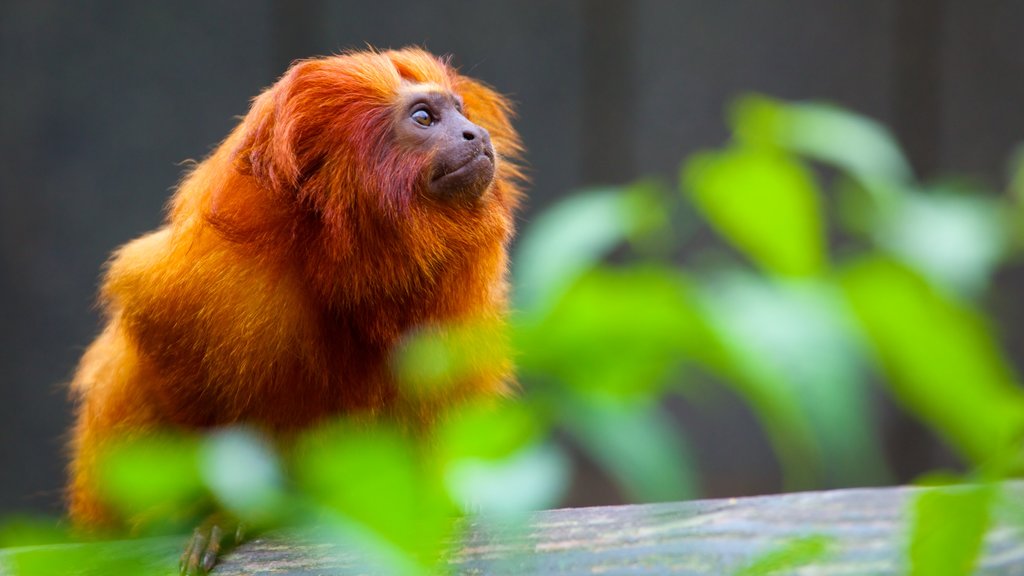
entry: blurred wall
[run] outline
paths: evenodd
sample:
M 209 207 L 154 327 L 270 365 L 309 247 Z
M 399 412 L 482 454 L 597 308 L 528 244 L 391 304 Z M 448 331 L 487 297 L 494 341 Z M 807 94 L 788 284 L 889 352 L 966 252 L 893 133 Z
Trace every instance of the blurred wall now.
M 451 53 L 464 72 L 486 81 L 515 100 L 534 186 L 522 222 L 558 197 L 581 185 L 624 182 L 641 175 L 659 175 L 673 183 L 682 156 L 723 141 L 722 107 L 736 94 L 754 90 L 789 99 L 828 99 L 893 125 L 921 173 L 963 171 L 1001 186 L 1006 154 L 1024 135 L 1024 2 L 1011 1 L 865 0 L 858 2 L 665 0 L 488 2 L 379 0 L 372 2 L 287 1 L 75 2 L 9 0 L 0 5 L 0 303 L 0 512 L 59 509 L 64 437 L 70 418 L 64 385 L 78 356 L 98 329 L 94 295 L 100 268 L 112 248 L 160 224 L 162 207 L 182 171 L 181 160 L 204 157 L 246 110 L 249 99 L 274 80 L 296 58 L 371 45 L 388 48 L 417 43 L 439 53 Z M 695 443 L 707 495 L 747 494 L 778 489 L 777 470 L 752 418 L 733 400 L 725 397 L 714 417 L 686 406 L 677 407 Z M 901 480 L 935 463 L 935 446 L 923 431 L 897 419 L 893 443 Z M 607 484 L 583 474 L 569 502 L 576 504 L 612 502 L 618 498 Z M 1013 297 L 996 300 L 1013 308 Z M 1021 317 L 1015 307 L 1003 317 Z

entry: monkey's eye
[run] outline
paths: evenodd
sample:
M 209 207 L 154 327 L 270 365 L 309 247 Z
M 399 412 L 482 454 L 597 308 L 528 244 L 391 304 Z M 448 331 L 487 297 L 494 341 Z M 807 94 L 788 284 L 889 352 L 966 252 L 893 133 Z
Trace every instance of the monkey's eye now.
M 435 119 L 428 110 L 421 108 L 414 111 L 411 115 L 411 117 L 414 121 L 422 126 L 430 126 L 434 123 Z

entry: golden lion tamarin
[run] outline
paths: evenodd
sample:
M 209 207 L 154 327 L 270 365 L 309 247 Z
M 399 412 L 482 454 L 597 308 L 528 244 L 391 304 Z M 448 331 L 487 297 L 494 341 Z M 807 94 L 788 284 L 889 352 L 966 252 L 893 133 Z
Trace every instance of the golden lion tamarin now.
M 519 139 L 510 123 L 510 104 L 490 88 L 457 73 L 447 62 L 419 49 L 357 52 L 297 62 L 277 82 L 254 100 L 249 112 L 216 150 L 185 177 L 172 199 L 165 226 L 116 250 L 100 290 L 107 325 L 84 354 L 71 385 L 77 408 L 69 486 L 70 517 L 81 526 L 123 524 L 101 498 L 96 485 L 98 454 L 107 442 L 161 429 L 196 430 L 242 422 L 282 437 L 334 416 L 381 417 L 413 428 L 429 424 L 446 406 L 472 396 L 500 394 L 511 380 L 511 363 L 505 359 L 438 398 L 427 400 L 405 392 L 396 382 L 389 364 L 401 335 L 418 326 L 476 320 L 501 323 L 507 305 L 506 251 L 520 194 Z

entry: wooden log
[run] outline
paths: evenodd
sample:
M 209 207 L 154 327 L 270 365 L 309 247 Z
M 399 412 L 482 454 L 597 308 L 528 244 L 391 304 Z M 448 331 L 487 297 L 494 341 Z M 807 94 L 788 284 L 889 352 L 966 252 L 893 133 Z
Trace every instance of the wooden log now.
M 854 575 L 904 574 L 908 569 L 909 514 L 911 499 L 921 488 L 884 488 L 824 491 L 757 497 L 658 504 L 554 510 L 533 513 L 523 523 L 470 521 L 465 538 L 449 562 L 451 573 L 468 575 L 587 574 L 635 575 L 676 574 L 695 575 L 746 574 Z M 329 544 L 306 538 L 277 535 L 250 540 L 227 556 L 213 573 L 220 575 L 345 575 L 381 573 L 360 545 Z M 997 506 L 975 573 L 987 575 L 1024 575 L 1024 521 L 1000 512 L 1005 506 Z M 122 552 L 137 555 L 146 566 L 172 565 L 184 541 L 173 537 L 120 543 Z M 0 574 L 20 574 L 10 568 L 21 558 L 64 552 L 77 545 L 57 545 L 0 551 Z M 1024 482 L 1006 483 L 1002 500 L 1024 502 Z M 62 574 L 101 574 L 95 566 L 64 567 Z

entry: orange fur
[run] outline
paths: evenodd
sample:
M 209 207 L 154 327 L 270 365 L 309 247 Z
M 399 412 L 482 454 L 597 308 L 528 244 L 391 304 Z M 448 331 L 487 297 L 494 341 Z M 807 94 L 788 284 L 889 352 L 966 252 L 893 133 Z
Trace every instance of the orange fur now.
M 383 52 L 359 52 L 295 63 L 279 81 L 256 98 L 248 114 L 217 149 L 184 179 L 172 200 L 165 226 L 118 249 L 110 262 L 101 293 L 108 323 L 84 355 L 71 386 L 78 404 L 69 492 L 71 519 L 89 526 L 113 521 L 96 490 L 97 455 L 107 441 L 170 427 L 189 431 L 244 421 L 281 436 L 337 415 L 379 417 L 414 426 L 428 424 L 444 407 L 407 396 L 396 384 L 388 362 L 402 335 L 417 326 L 471 320 L 501 322 L 507 305 L 506 252 L 518 197 L 520 142 L 509 121 L 509 104 L 496 92 L 454 71 L 447 63 L 417 48 Z M 496 178 L 481 200 L 473 205 L 447 205 L 423 194 L 427 157 L 400 149 L 391 132 L 397 94 L 408 84 L 428 84 L 462 96 L 466 118 L 490 131 L 496 158 Z M 500 394 L 512 376 L 506 360 L 454 392 L 441 405 L 467 396 Z

